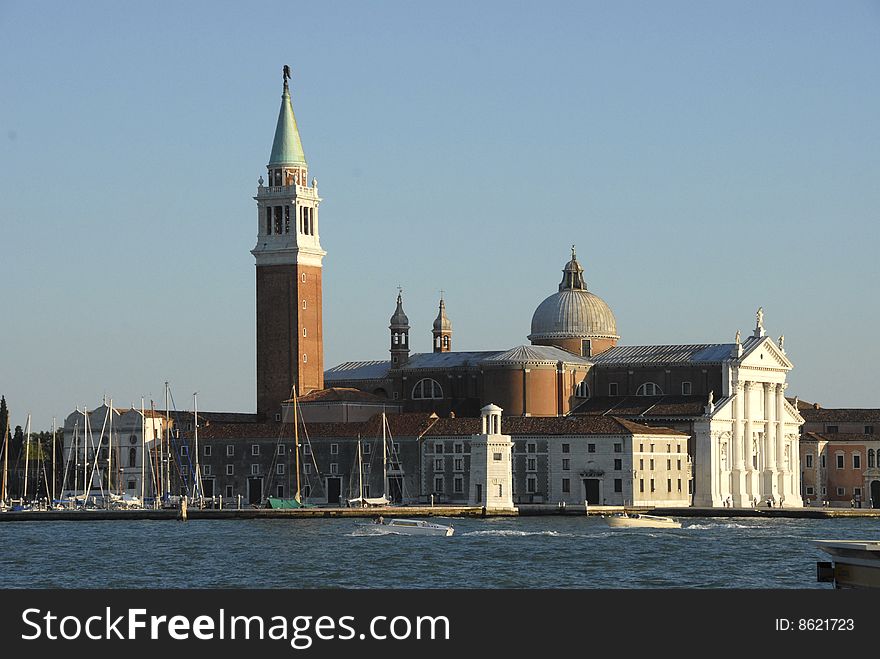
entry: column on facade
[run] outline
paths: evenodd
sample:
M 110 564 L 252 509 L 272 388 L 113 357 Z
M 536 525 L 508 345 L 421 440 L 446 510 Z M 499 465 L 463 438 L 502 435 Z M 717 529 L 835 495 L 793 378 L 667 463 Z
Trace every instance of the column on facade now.
M 776 433 L 775 419 L 776 415 L 776 398 L 775 393 L 776 385 L 772 383 L 764 383 L 764 409 L 765 427 L 763 447 L 764 465 L 764 488 L 768 496 L 776 498 L 774 493 L 775 489 L 776 449 L 775 445 Z
M 787 439 L 786 437 L 784 420 L 785 416 L 784 406 L 785 402 L 784 391 L 787 386 L 785 382 L 777 387 L 776 408 L 776 469 L 777 467 L 776 475 L 778 482 L 778 490 L 781 496 L 785 493 L 786 489 L 785 485 L 787 469 L 784 460 L 784 452 Z
M 733 411 L 733 431 L 731 439 L 730 455 L 731 477 L 731 489 L 736 503 L 741 506 L 748 505 L 747 496 L 744 486 L 745 482 L 742 435 L 743 431 L 742 414 L 743 403 L 742 399 L 743 393 L 743 385 L 740 381 L 733 384 L 735 393 L 732 401 Z

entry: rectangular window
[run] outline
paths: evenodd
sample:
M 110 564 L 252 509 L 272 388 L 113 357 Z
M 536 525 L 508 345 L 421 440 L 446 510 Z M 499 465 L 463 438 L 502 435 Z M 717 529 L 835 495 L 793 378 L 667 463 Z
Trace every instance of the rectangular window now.
M 655 482 L 653 478 L 651 478 L 650 481 L 650 490 L 652 493 L 655 492 Z
M 671 470 L 671 460 L 669 459 L 667 459 L 667 470 Z
M 280 484 L 278 484 L 276 490 L 276 494 L 277 498 L 283 498 L 284 496 L 284 485 Z
M 641 443 L 639 445 L 639 452 L 644 452 L 644 445 L 645 444 Z
M 562 470 L 570 470 L 570 459 L 566 459 L 568 458 L 562 460 Z
M 455 477 L 454 480 L 454 492 L 458 494 L 463 492 L 463 477 Z
M 649 469 L 653 471 L 655 467 L 654 459 L 650 459 L 649 462 Z
M 677 470 L 681 471 L 681 459 L 678 459 L 677 462 Z
M 274 206 L 274 233 L 280 235 L 282 232 L 282 206 Z
M 622 451 L 622 444 L 620 443 L 615 443 L 614 446 L 614 452 L 617 453 L 621 453 Z
M 290 231 L 290 205 L 285 205 L 285 214 L 284 233 L 289 235 Z
M 623 479 L 618 478 L 614 479 L 614 492 L 617 493 L 621 493 L 622 491 L 622 480 Z
M 652 444 L 650 444 L 650 452 L 652 452 L 652 454 L 655 450 L 655 446 L 652 442 Z
M 443 454 L 444 450 L 444 444 L 439 442 L 434 444 L 434 450 L 435 454 Z
M 202 465 L 202 475 L 205 476 L 210 476 L 212 473 L 212 466 L 210 465 Z
M 129 480 L 127 485 L 127 489 L 130 490 L 135 490 L 136 486 L 136 481 L 130 480 Z
M 667 492 L 670 493 L 672 492 L 672 481 L 671 479 L 667 479 Z
M 837 454 L 836 457 L 836 463 L 837 469 L 843 469 L 844 467 L 844 455 L 842 454 Z
M 622 470 L 622 459 L 614 459 L 614 470 L 618 471 Z
M 681 389 L 682 395 L 691 395 L 692 391 L 692 389 L 691 382 L 682 382 Z
M 310 444 L 306 443 L 308 444 L 303 445 L 303 454 L 306 455 L 311 455 L 311 453 L 312 453 Z
M 339 452 L 339 445 L 336 443 L 332 443 L 330 446 L 330 454 L 333 455 L 337 455 Z
M 463 471 L 463 459 L 461 458 L 457 458 L 455 459 L 454 460 L 454 470 L 457 471 Z
M 441 457 L 440 459 L 435 459 L 434 464 L 434 471 L 443 471 L 444 469 L 444 461 Z
M 677 489 L 680 494 L 682 491 L 682 479 L 677 479 Z
M 189 454 L 188 451 L 188 446 L 183 444 L 180 448 L 180 455 L 182 456 L 186 456 Z M 106 448 L 102 453 L 102 457 L 106 457 Z
M 334 475 L 338 474 L 338 463 L 330 463 L 330 473 Z
M 528 443 L 527 446 L 527 452 L 530 453 L 535 453 L 536 451 L 536 444 L 534 443 Z
M 305 474 L 308 475 L 312 473 L 312 465 L 308 463 L 302 465 L 304 475 Z
M 618 394 L 618 383 L 614 382 L 610 382 L 608 386 L 608 395 L 611 396 L 617 396 Z
M 251 475 L 259 475 L 260 471 L 260 465 L 258 464 L 251 464 L 251 468 L 250 471 Z
M 826 432 L 831 433 L 837 433 L 838 431 L 838 426 L 836 425 L 827 425 L 826 428 Z
M 436 477 L 434 480 L 434 493 L 444 493 L 444 477 Z
M 820 466 L 821 468 L 825 468 L 826 466 L 826 457 L 823 453 L 820 457 Z
M 206 445 L 205 447 L 204 445 L 203 455 L 206 457 L 210 457 L 212 454 L 212 448 L 210 445 Z
M 566 444 L 562 444 L 562 453 L 570 453 L 570 444 L 564 443 Z
M 640 493 L 644 493 L 644 479 L 639 479 L 639 489 Z
M 458 443 L 454 444 L 454 452 L 458 454 L 462 454 L 463 452 L 463 444 L 461 443 Z
M 861 467 L 861 457 L 859 453 L 853 453 L 852 455 L 853 469 L 860 469 Z
M 364 455 L 368 455 L 371 454 L 371 444 L 367 443 L 362 446 L 362 451 Z
M 847 493 L 846 492 L 845 488 L 841 487 L 838 487 L 836 491 L 838 496 L 843 496 Z
M 527 470 L 530 471 L 535 471 L 536 469 L 536 459 L 534 458 L 528 458 L 527 461 Z
M 365 474 L 369 474 L 371 471 L 371 465 L 369 464 L 363 464 L 362 467 L 362 473 Z
M 872 425 L 866 425 L 864 428 L 864 434 L 874 434 L 874 426 Z
M 853 495 L 856 497 L 861 497 L 862 491 L 860 487 L 856 487 L 854 488 L 853 489 Z
M 530 476 L 527 480 L 527 493 L 536 493 L 536 478 Z
M 266 234 L 271 236 L 272 232 L 272 207 L 266 206 Z
M 230 476 L 234 475 L 234 465 L 230 464 L 226 464 L 226 476 Z
M 253 444 L 252 447 L 252 456 L 256 456 L 260 454 L 260 446 L 257 444 Z
M 279 462 L 276 466 L 276 473 L 277 475 L 281 475 L 285 474 L 285 464 Z
M 228 498 L 232 498 L 233 496 L 233 486 L 229 485 L 228 484 L 225 488 L 225 497 Z
M 809 495 L 814 495 L 815 492 L 813 487 L 811 486 L 807 486 L 806 489 L 806 494 Z
M 821 489 L 821 493 L 824 497 L 827 493 L 827 489 L 826 487 L 822 487 Z
M 813 455 L 809 453 L 805 455 L 805 465 L 808 469 L 813 467 Z
M 502 459 L 502 453 L 500 452 L 494 452 L 493 455 L 493 461 L 501 461 Z
M 278 444 L 277 447 L 277 455 L 284 455 L 286 450 L 284 445 L 282 444 Z
M 642 470 L 644 469 L 644 459 L 639 459 L 639 469 Z
M 562 480 L 562 492 L 565 493 L 570 493 L 570 479 L 566 478 L 565 478 L 563 479 Z
M 596 451 L 596 445 L 591 443 L 587 445 L 588 453 L 595 453 Z

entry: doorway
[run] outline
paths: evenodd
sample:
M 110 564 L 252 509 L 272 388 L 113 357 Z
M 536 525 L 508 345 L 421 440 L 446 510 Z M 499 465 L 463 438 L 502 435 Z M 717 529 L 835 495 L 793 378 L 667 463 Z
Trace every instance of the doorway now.
M 248 502 L 253 505 L 259 505 L 262 503 L 263 493 L 263 478 L 248 478 Z
M 340 505 L 341 489 L 341 478 L 337 477 L 327 477 L 327 503 L 333 505 Z
M 600 484 L 599 479 L 591 478 L 583 480 L 585 501 L 590 504 L 597 504 L 601 503 L 600 494 Z
M 390 500 L 395 503 L 399 503 L 402 502 L 403 496 L 403 478 L 398 476 L 393 476 L 388 478 L 388 485 L 389 491 L 387 495 Z
M 873 508 L 880 508 L 880 481 L 874 480 L 876 481 L 872 481 L 870 490 L 871 494 L 871 504 Z

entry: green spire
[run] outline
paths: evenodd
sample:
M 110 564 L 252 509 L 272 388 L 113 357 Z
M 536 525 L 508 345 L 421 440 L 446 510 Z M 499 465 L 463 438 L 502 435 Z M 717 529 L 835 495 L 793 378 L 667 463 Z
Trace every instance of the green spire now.
M 287 79 L 289 75 L 289 69 L 285 65 L 284 78 L 284 83 L 281 106 L 277 123 L 270 159 L 269 166 L 278 165 L 292 165 L 297 164 L 306 165 L 305 158 L 296 122 L 292 108 Z

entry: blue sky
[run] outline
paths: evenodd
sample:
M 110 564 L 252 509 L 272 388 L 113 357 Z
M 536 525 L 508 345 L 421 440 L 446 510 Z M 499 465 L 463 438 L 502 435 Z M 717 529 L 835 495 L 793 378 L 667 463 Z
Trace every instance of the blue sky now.
M 572 242 L 576 244 L 590 289 L 611 304 L 625 344 L 729 342 L 738 328 L 748 335 L 761 305 L 769 334 L 786 336 L 786 351 L 795 364 L 788 392 L 830 406 L 880 407 L 873 371 L 880 358 L 876 339 L 880 184 L 880 2 L 443 2 L 129 3 L 0 1 L 0 270 L 0 384 L 18 424 L 32 411 L 36 428 L 46 428 L 78 406 L 95 407 L 106 393 L 121 405 L 160 398 L 167 379 L 179 408 L 190 406 L 194 390 L 204 410 L 255 410 L 254 301 L 255 186 L 268 158 L 280 99 L 281 65 L 291 65 L 293 102 L 312 176 L 319 179 L 324 273 L 325 367 L 349 360 L 388 358 L 387 325 L 401 284 L 415 351 L 430 351 L 430 326 L 443 288 L 457 349 L 503 349 L 527 342 L 532 311 L 557 285 Z

